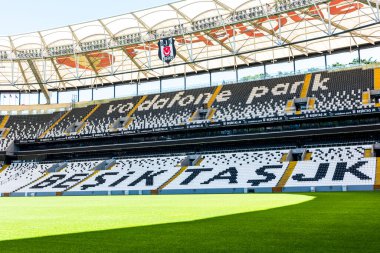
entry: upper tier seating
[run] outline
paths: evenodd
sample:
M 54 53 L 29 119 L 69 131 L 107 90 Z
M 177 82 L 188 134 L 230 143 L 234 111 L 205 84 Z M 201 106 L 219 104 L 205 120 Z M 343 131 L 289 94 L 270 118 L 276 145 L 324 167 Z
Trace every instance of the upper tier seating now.
M 287 115 L 286 108 L 288 101 L 300 97 L 304 83 L 305 75 L 292 76 L 230 85 L 224 85 L 211 107 L 215 111 L 211 121 L 229 121 L 282 116 Z M 313 73 L 306 96 L 315 100 L 314 109 L 308 108 L 301 113 L 319 113 L 345 111 L 351 111 L 373 105 L 374 104 L 362 105 L 362 95 L 364 91 L 372 90 L 374 85 L 374 69 L 365 70 L 356 69 L 337 72 L 327 72 Z M 190 124 L 193 113 L 207 104 L 217 87 L 209 87 L 198 89 L 166 93 L 148 96 L 131 116 L 132 120 L 126 128 L 130 130 L 138 130 Z M 112 127 L 118 118 L 125 118 L 131 110 L 136 107 L 143 97 L 135 97 L 102 104 L 86 121 L 78 134 L 91 134 L 115 131 Z M 42 115 L 11 115 L 6 127 L 11 129 L 9 135 L 0 142 L 0 149 L 4 151 L 12 140 L 19 139 L 36 138 L 53 124 L 64 112 Z M 77 122 L 81 122 L 95 107 L 95 104 L 82 108 L 73 108 L 52 130 L 47 133 L 46 137 L 54 137 L 65 136 L 69 126 Z
M 158 95 L 150 95 L 142 105 L 138 109 L 133 116 L 134 120 L 132 124 L 127 129 L 148 129 L 172 126 L 183 125 L 189 122 L 193 112 L 200 108 L 211 98 L 214 88 L 202 88 L 198 89 L 176 92 L 166 93 Z
M 10 129 L 10 131 L 6 138 L 1 141 L 0 146 L 0 150 L 5 150 L 9 144 L 12 140 L 35 139 L 39 137 L 54 121 L 56 119 L 60 117 L 63 112 L 57 112 L 52 114 L 30 115 L 14 115 L 10 116 L 8 121 L 5 127 Z
M 222 92 L 230 93 L 231 97 L 226 101 L 220 102 L 216 101 L 215 105 L 216 111 L 213 120 L 218 121 L 225 121 L 249 119 L 279 116 L 285 115 L 285 108 L 288 100 L 298 97 L 304 80 L 304 75 L 297 75 L 288 77 L 256 81 L 241 84 L 231 85 L 227 85 L 223 87 Z
M 374 75 L 372 69 L 364 70 L 357 69 L 348 71 L 334 72 L 327 73 L 325 72 L 313 75 L 312 83 L 307 96 L 316 98 L 316 105 L 315 107 L 317 112 L 330 112 L 352 110 L 367 107 L 362 105 L 362 93 L 368 89 L 373 89 L 373 81 Z M 317 85 L 323 82 L 323 83 L 317 90 Z
M 125 117 L 133 108 L 139 101 L 142 97 L 133 97 L 133 98 L 122 100 L 113 101 L 108 103 L 102 104 L 89 118 L 86 123 L 86 124 L 80 133 L 83 134 L 92 134 L 109 132 L 113 124 L 118 118 Z
M 72 123 L 80 122 L 83 118 L 87 116 L 87 114 L 97 105 L 91 105 L 86 107 L 80 108 L 73 108 L 67 116 L 60 122 L 50 131 L 48 133 L 45 137 L 57 137 L 66 135 L 66 131 Z

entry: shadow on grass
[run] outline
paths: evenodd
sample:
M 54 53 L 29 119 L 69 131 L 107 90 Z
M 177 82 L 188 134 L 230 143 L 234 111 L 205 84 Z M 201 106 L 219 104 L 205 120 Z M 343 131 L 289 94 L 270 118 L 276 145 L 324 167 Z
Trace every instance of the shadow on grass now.
M 338 252 L 380 252 L 380 193 L 366 192 L 364 193 L 333 193 L 309 194 L 318 197 L 313 200 L 295 205 L 261 211 L 239 214 L 194 221 L 120 229 L 53 236 L 6 241 L 0 241 L 0 252 L 196 252 Z

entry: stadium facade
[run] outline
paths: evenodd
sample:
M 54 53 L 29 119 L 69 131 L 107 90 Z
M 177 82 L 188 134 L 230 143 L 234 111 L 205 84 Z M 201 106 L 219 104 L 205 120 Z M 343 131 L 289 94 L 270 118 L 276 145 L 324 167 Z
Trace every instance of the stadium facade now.
M 380 98 L 380 69 L 376 59 L 380 13 L 377 1 L 310 1 L 306 0 L 274 1 L 204 1 L 188 0 L 114 17 L 40 32 L 0 38 L 1 110 L 0 123 L 2 167 L 0 171 L 0 193 L 5 196 L 100 195 L 202 193 L 222 193 L 374 190 L 380 187 L 380 139 L 378 134 Z M 39 105 L 23 105 L 26 100 Z

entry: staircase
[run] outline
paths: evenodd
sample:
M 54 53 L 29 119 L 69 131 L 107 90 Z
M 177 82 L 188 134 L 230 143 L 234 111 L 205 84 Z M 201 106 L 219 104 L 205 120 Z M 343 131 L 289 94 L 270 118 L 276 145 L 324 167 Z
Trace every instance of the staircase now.
M 294 105 L 294 100 L 288 100 L 286 106 L 285 112 L 289 113 L 292 112 Z
M 157 194 L 168 185 L 172 182 L 185 171 L 188 167 L 189 166 L 184 166 L 178 171 L 167 181 L 155 190 L 151 191 L 152 194 Z
M 1 138 L 5 139 L 8 135 L 10 133 L 10 129 L 8 128 L 6 128 L 3 132 Z
M 223 87 L 223 85 L 218 85 L 213 94 L 209 100 L 207 104 L 207 108 L 211 108 L 211 107 L 213 104 L 216 98 L 219 94 Z
M 309 87 L 311 82 L 312 74 L 306 74 L 305 77 L 303 86 L 301 91 L 300 98 L 306 98 L 308 93 Z
M 48 175 L 50 174 L 47 172 L 45 173 L 41 176 L 35 180 L 23 186 L 16 189 L 17 190 L 11 191 L 13 192 L 11 193 L 16 192 L 35 183 L 41 179 L 47 176 Z
M 85 125 L 86 120 L 101 106 L 101 104 L 97 104 L 86 116 L 82 119 L 80 123 L 81 123 L 81 125 L 77 130 L 76 132 L 79 133 Z
M 223 87 L 223 85 L 218 85 L 220 86 L 217 86 L 212 95 L 208 101 L 206 106 L 209 111 L 207 115 L 207 120 L 212 121 L 212 119 L 216 111 L 216 109 L 212 108 L 213 103 L 215 102 L 216 98 L 219 94 L 221 91 Z M 193 123 L 194 119 L 198 113 L 198 110 L 197 110 L 195 111 L 194 111 L 188 121 Z
M 372 150 L 370 149 L 365 149 L 364 152 L 364 158 L 368 158 L 372 157 Z
M 307 161 L 311 160 L 312 154 L 311 152 L 306 152 L 305 156 L 303 160 L 306 161 Z
M 362 94 L 362 104 L 365 105 L 370 104 L 370 92 L 368 91 L 364 92 Z
M 70 110 L 67 111 L 57 120 L 46 130 L 39 136 L 39 138 L 43 138 L 56 126 L 72 111 Z
M 132 116 L 134 113 L 138 108 L 146 99 L 148 96 L 146 95 L 142 97 L 139 101 L 132 109 L 127 115 L 127 117 L 132 117 Z
M 0 124 L 0 129 L 2 128 L 6 128 L 5 127 L 10 117 L 9 115 L 5 115 L 3 119 Z
M 374 189 L 376 190 L 380 190 L 380 157 L 376 158 L 376 169 L 375 182 Z
M 286 160 L 288 155 L 289 154 L 285 153 L 283 154 L 282 155 L 282 156 L 280 160 L 281 163 L 286 162 Z
M 279 182 L 277 183 L 276 187 L 273 187 L 272 192 L 282 192 L 283 188 L 286 184 L 288 180 L 292 174 L 297 164 L 297 161 L 291 161 L 288 166 Z
M 7 169 L 10 165 L 6 164 L 4 164 L 1 168 L 0 170 L 0 174 Z
M 380 90 L 380 68 L 375 68 L 374 71 L 374 90 Z
M 78 182 L 72 186 L 64 190 L 63 192 L 66 192 L 72 189 L 78 185 L 85 182 L 100 172 L 101 171 L 97 170 L 95 171 L 91 174 L 82 180 Z M 58 196 L 62 195 L 62 191 L 61 193 L 57 193 L 56 195 Z

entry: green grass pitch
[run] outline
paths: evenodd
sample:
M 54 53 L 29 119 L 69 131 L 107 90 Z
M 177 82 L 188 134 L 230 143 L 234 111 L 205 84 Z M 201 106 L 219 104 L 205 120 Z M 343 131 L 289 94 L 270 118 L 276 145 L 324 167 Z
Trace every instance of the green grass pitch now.
M 0 252 L 158 252 L 325 252 L 380 252 L 380 192 L 359 192 L 353 193 L 266 194 L 221 195 L 113 196 L 91 197 L 11 198 L 0 198 Z

